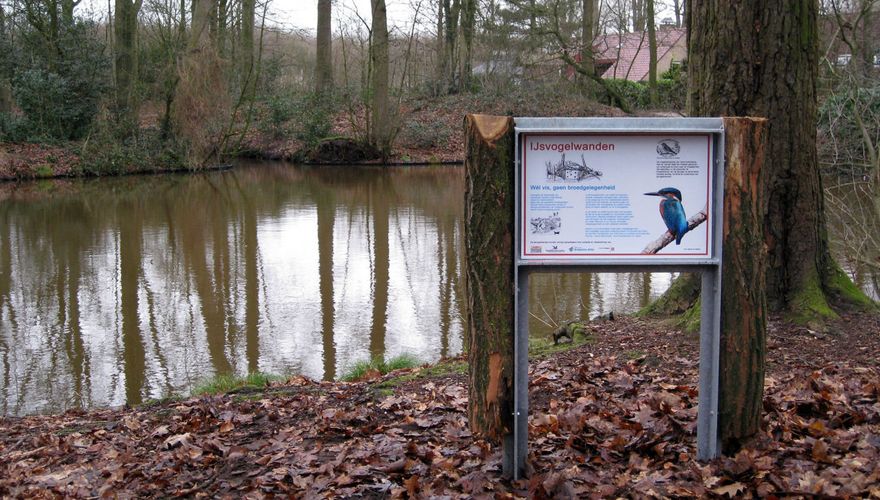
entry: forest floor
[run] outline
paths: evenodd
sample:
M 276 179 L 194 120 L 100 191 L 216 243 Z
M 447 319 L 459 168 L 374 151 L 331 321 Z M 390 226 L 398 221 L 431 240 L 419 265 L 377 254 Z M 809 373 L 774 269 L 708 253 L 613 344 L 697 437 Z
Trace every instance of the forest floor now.
M 880 498 L 880 315 L 855 313 L 834 322 L 822 333 L 773 321 L 770 326 L 763 416 L 760 434 L 738 453 L 706 463 L 695 461 L 698 339 L 655 320 L 627 318 L 590 324 L 588 339 L 566 351 L 531 356 L 528 478 L 513 482 L 501 478 L 500 448 L 471 435 L 467 425 L 467 386 L 463 359 L 351 383 L 320 382 L 298 377 L 259 390 L 249 389 L 223 395 L 164 402 L 133 408 L 0 419 L 0 497 L 263 497 L 268 496 L 377 498 L 386 497 L 548 498 L 553 497 L 725 497 Z

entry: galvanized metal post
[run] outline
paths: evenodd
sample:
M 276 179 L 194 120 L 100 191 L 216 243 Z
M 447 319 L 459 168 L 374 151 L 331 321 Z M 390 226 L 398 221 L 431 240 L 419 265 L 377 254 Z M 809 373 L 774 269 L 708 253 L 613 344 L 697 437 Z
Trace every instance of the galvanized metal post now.
M 525 463 L 528 452 L 527 440 L 528 436 L 528 364 L 529 335 L 528 322 L 529 272 L 528 268 L 518 267 L 517 272 L 517 293 L 516 310 L 517 332 L 515 340 L 514 407 L 514 436 L 513 479 L 517 480 L 524 475 Z
M 703 461 L 719 457 L 718 426 L 719 378 L 721 287 L 720 264 L 703 270 L 702 277 L 700 349 L 698 410 L 697 421 L 697 459 Z

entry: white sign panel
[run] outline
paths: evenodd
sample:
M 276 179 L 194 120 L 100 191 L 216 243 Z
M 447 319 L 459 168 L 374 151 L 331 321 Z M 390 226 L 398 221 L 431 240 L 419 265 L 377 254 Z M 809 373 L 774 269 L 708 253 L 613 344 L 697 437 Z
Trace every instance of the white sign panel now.
M 661 257 L 668 260 L 712 257 L 710 224 L 714 223 L 712 208 L 712 133 L 580 133 L 542 132 L 520 134 L 521 160 L 521 260 L 580 260 Z

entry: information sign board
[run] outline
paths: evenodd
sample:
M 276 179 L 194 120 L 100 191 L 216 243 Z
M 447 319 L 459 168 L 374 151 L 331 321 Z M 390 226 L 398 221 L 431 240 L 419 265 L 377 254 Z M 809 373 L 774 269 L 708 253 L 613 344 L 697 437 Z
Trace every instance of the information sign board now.
M 724 134 L 722 118 L 516 118 L 516 157 L 514 303 L 516 320 L 514 330 L 514 423 L 511 435 L 505 437 L 503 466 L 516 479 L 523 470 L 527 455 L 528 417 L 528 355 L 529 275 L 536 272 L 627 272 L 651 270 L 690 271 L 702 273 L 699 395 L 697 423 L 697 459 L 706 460 L 717 457 L 720 451 L 717 428 L 720 334 L 722 237 L 720 227 L 723 205 L 723 168 Z
M 713 135 L 706 133 L 663 133 L 534 132 L 519 134 L 522 223 L 519 260 L 632 259 L 658 254 L 667 260 L 712 256 L 711 226 L 715 219 L 712 207 L 712 184 Z M 665 244 L 660 240 L 668 233 Z

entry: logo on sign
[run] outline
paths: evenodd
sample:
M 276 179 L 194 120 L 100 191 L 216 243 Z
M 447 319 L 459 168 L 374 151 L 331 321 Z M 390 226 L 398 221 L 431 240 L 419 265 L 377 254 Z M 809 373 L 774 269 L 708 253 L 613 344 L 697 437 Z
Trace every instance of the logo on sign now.
M 681 149 L 680 143 L 676 139 L 667 138 L 669 139 L 664 139 L 658 142 L 656 149 L 657 153 L 661 156 L 666 157 L 673 157 L 678 155 Z
M 530 247 L 530 252 L 533 253 L 542 253 L 542 246 L 536 245 L 534 245 Z

